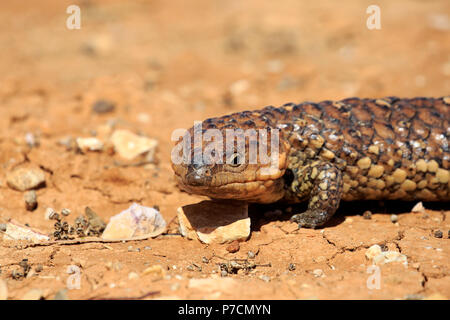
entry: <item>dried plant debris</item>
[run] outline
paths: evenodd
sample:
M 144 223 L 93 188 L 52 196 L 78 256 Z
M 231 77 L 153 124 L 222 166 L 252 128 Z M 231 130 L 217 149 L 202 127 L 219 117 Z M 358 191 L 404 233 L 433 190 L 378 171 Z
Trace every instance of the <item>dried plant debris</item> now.
M 81 215 L 76 218 L 73 225 L 68 225 L 70 224 L 63 219 L 69 216 L 71 212 L 70 210 L 66 208 L 62 209 L 61 214 L 60 214 L 55 211 L 51 212 L 49 216 L 49 220 L 55 220 L 53 236 L 55 240 L 71 240 L 75 239 L 75 236 L 80 238 L 90 236 L 99 237 L 102 233 L 106 225 L 102 219 L 90 208 L 86 206 L 85 213 L 86 217 Z
M 226 260 L 226 262 L 217 263 L 220 269 L 222 275 L 231 274 L 237 274 L 241 269 L 246 275 L 250 272 L 257 267 L 272 267 L 271 263 L 263 264 L 258 264 L 253 261 L 251 261 L 247 259 L 233 259 L 231 260 Z
M 18 270 L 16 269 L 12 270 L 11 275 L 11 277 L 15 280 L 20 280 L 26 277 L 28 277 L 27 276 L 31 270 L 31 267 L 28 262 L 28 259 L 23 259 L 17 264 L 22 268 Z
M 88 219 L 88 226 L 87 235 L 90 236 L 101 236 L 101 235 L 104 230 L 106 226 L 106 224 L 91 208 L 87 207 L 86 206 L 85 213 L 85 214 Z

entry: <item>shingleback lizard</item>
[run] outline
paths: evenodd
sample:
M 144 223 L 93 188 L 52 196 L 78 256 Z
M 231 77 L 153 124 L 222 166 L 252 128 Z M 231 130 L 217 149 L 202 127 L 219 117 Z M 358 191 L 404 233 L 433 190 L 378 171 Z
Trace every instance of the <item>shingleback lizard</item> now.
M 373 199 L 443 201 L 450 201 L 450 96 L 438 98 L 416 98 L 408 99 L 393 97 L 378 99 L 368 99 L 350 98 L 339 101 L 306 102 L 299 104 L 289 103 L 277 108 L 270 106 L 260 110 L 240 112 L 203 121 L 201 125 L 204 133 L 206 129 L 219 129 L 225 135 L 225 129 L 264 129 L 268 130 L 279 129 L 279 161 L 277 169 L 269 175 L 261 175 L 262 164 L 250 164 L 247 155 L 240 165 L 235 159 L 222 164 L 212 163 L 190 163 L 172 164 L 177 182 L 182 189 L 190 193 L 205 195 L 215 199 L 232 199 L 258 203 L 268 203 L 284 200 L 291 202 L 309 201 L 306 212 L 294 214 L 291 219 L 301 226 L 314 228 L 327 222 L 338 208 L 341 199 L 347 201 Z M 246 155 L 250 145 L 246 142 Z M 193 133 L 193 127 L 188 132 Z

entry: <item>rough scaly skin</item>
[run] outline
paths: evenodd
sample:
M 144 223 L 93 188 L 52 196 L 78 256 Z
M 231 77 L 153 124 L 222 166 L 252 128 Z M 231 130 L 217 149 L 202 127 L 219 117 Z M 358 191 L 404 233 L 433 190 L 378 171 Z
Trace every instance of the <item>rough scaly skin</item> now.
M 220 199 L 233 199 L 251 202 L 267 203 L 283 200 L 294 202 L 309 201 L 307 211 L 293 215 L 292 220 L 305 227 L 315 227 L 323 225 L 336 212 L 340 201 L 375 199 L 440 201 L 450 201 L 450 97 L 401 99 L 394 97 L 378 99 L 367 99 L 351 98 L 340 101 L 324 101 L 317 103 L 286 104 L 279 108 L 269 107 L 255 111 L 246 111 L 202 121 L 202 129 L 219 129 L 225 138 L 225 129 L 269 129 L 280 129 L 279 165 L 270 175 L 262 174 L 261 169 L 267 165 L 249 163 L 248 154 L 249 144 L 246 140 L 246 162 L 240 165 L 222 164 L 173 164 L 175 175 L 180 187 L 188 192 Z M 193 133 L 193 128 L 188 132 Z

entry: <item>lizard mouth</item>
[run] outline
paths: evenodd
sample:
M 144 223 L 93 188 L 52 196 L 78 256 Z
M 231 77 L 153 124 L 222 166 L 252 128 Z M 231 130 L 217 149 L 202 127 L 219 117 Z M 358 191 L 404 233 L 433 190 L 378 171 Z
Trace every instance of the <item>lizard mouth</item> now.
M 183 179 L 180 175 L 175 175 L 179 188 L 189 193 L 207 196 L 214 199 L 228 199 L 239 200 L 258 203 L 270 203 L 278 200 L 282 198 L 284 194 L 283 184 L 282 179 L 261 181 L 237 182 L 232 182 L 214 186 L 202 184 L 200 180 L 189 178 Z M 192 179 L 194 179 L 194 183 L 191 184 Z

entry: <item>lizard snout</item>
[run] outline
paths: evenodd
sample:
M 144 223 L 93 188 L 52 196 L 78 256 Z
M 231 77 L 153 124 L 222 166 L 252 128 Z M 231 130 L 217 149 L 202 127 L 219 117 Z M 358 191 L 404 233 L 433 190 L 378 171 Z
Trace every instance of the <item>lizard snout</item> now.
M 186 181 L 189 185 L 194 186 L 205 186 L 209 185 L 212 179 L 210 175 L 210 170 L 207 168 L 202 167 L 198 168 L 191 167 L 187 175 L 186 176 Z

